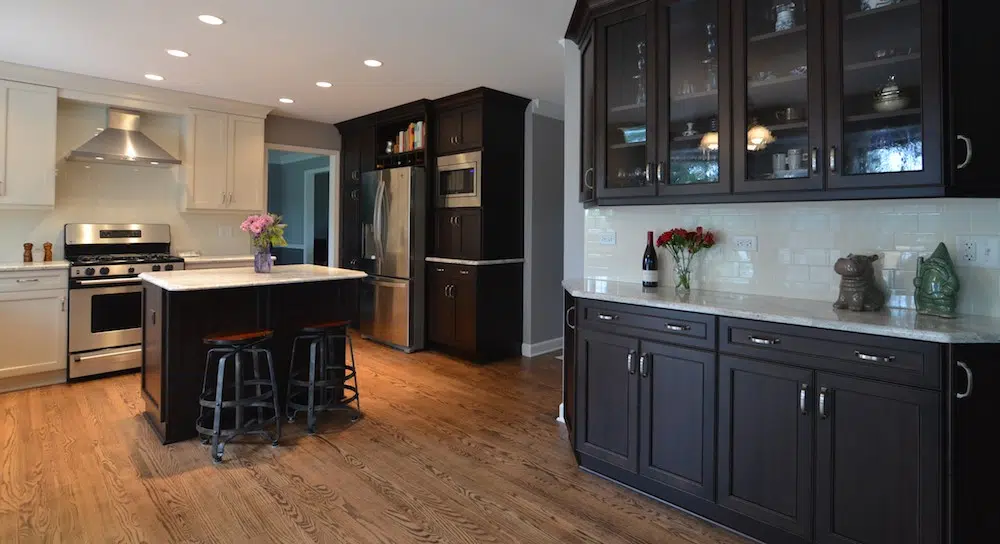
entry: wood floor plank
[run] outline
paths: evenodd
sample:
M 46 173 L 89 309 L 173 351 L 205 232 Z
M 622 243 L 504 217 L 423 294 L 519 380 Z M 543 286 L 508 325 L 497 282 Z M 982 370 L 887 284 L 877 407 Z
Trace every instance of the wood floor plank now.
M 253 437 L 227 445 L 225 463 L 213 465 L 206 447 L 195 440 L 163 447 L 141 415 L 143 404 L 136 374 L 0 395 L 0 542 L 132 542 L 431 543 L 588 543 L 741 544 L 744 539 L 577 469 L 564 427 L 554 421 L 560 399 L 561 363 L 553 357 L 510 360 L 482 367 L 430 352 L 409 355 L 358 339 L 355 345 L 364 418 L 353 424 L 345 414 L 324 414 L 317 435 L 306 435 L 302 421 L 286 427 L 280 448 Z

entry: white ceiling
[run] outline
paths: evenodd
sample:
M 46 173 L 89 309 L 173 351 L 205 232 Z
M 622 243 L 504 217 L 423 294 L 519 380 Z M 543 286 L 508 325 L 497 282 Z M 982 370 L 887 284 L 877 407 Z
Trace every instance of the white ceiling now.
M 563 51 L 558 42 L 565 30 L 575 0 L 29 0 L 4 0 L 0 20 L 0 60 L 272 106 L 282 115 L 335 123 L 421 98 L 433 99 L 481 85 L 558 104 L 563 102 Z M 227 24 L 215 27 L 197 21 L 200 13 L 221 16 Z M 183 49 L 192 55 L 185 59 L 171 57 L 163 51 L 168 48 Z M 366 68 L 361 61 L 371 58 L 385 62 L 383 68 Z M 162 75 L 166 81 L 153 84 L 143 77 L 147 72 Z M 314 86 L 321 79 L 335 84 L 329 90 Z M 277 103 L 283 95 L 295 99 L 292 105 Z

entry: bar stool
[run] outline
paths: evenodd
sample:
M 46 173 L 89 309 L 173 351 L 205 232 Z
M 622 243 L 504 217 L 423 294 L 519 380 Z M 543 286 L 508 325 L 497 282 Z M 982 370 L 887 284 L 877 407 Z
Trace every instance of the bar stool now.
M 237 436 L 246 435 L 264 435 L 272 441 L 272 446 L 277 446 L 281 435 L 280 410 L 278 406 L 276 374 L 272 356 L 270 350 L 259 346 L 273 337 L 273 331 L 264 330 L 236 334 L 207 336 L 203 340 L 204 344 L 214 346 L 208 351 L 202 392 L 199 399 L 200 414 L 195 426 L 203 444 L 211 444 L 211 455 L 214 462 L 221 462 L 225 444 Z M 244 379 L 243 365 L 247 355 L 251 356 L 253 379 Z M 269 376 L 265 379 L 261 377 L 259 360 L 260 356 L 266 357 Z M 223 410 L 234 409 L 232 419 L 227 416 L 227 422 L 234 422 L 232 427 L 223 428 Z M 209 370 L 214 359 L 217 365 L 217 376 L 214 384 L 209 382 Z M 256 417 L 246 422 L 244 410 L 256 408 Z M 272 423 L 276 424 L 275 436 L 265 429 Z M 248 387 L 255 388 L 251 397 L 244 396 Z M 226 370 L 231 361 L 234 370 L 228 376 Z M 265 411 L 272 412 L 272 416 L 265 419 Z M 227 384 L 227 378 L 233 381 Z
M 354 412 L 350 420 L 357 421 L 361 414 L 353 349 L 353 345 L 347 331 L 349 321 L 335 321 L 303 327 L 298 336 L 293 340 L 286 405 L 286 411 L 289 423 L 294 422 L 296 415 L 302 411 L 307 412 L 307 433 L 314 434 L 316 430 L 316 411 L 349 411 Z M 331 342 L 340 339 L 346 341 L 350 355 L 350 363 L 345 359 L 344 364 L 337 364 L 333 356 Z M 310 350 L 310 355 L 307 368 L 297 368 L 295 355 L 300 343 L 307 343 Z M 340 396 L 342 391 L 350 392 L 349 396 Z M 350 406 L 351 402 L 356 403 L 356 409 Z M 332 394 L 341 398 L 331 399 Z M 349 385 L 348 381 L 353 381 L 353 385 Z

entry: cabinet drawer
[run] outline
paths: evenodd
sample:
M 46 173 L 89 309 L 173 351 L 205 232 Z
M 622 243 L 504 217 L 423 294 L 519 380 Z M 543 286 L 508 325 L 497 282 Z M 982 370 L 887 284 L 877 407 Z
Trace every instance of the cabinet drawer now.
M 641 337 L 664 342 L 705 349 L 714 349 L 716 344 L 716 316 L 700 314 L 594 301 L 584 301 L 580 306 L 579 322 L 584 328 Z
M 871 335 L 727 318 L 720 318 L 720 352 L 730 353 L 772 360 L 817 369 L 869 377 L 902 384 L 941 389 L 941 348 L 938 344 Z
M 44 290 L 49 290 L 53 289 L 64 290 L 68 288 L 68 274 L 64 271 L 52 271 L 48 272 L 27 271 L 23 272 L 8 272 L 0 273 L 0 292 L 14 292 Z

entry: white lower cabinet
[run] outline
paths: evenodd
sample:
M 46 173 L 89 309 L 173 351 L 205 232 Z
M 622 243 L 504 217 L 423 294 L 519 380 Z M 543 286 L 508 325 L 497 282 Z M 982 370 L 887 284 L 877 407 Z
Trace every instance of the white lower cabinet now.
M 0 356 L 0 379 L 48 371 L 65 370 L 66 366 L 67 346 L 66 341 L 67 327 L 66 306 L 67 294 L 65 290 L 31 291 L 0 293 L 0 345 L 5 346 Z

